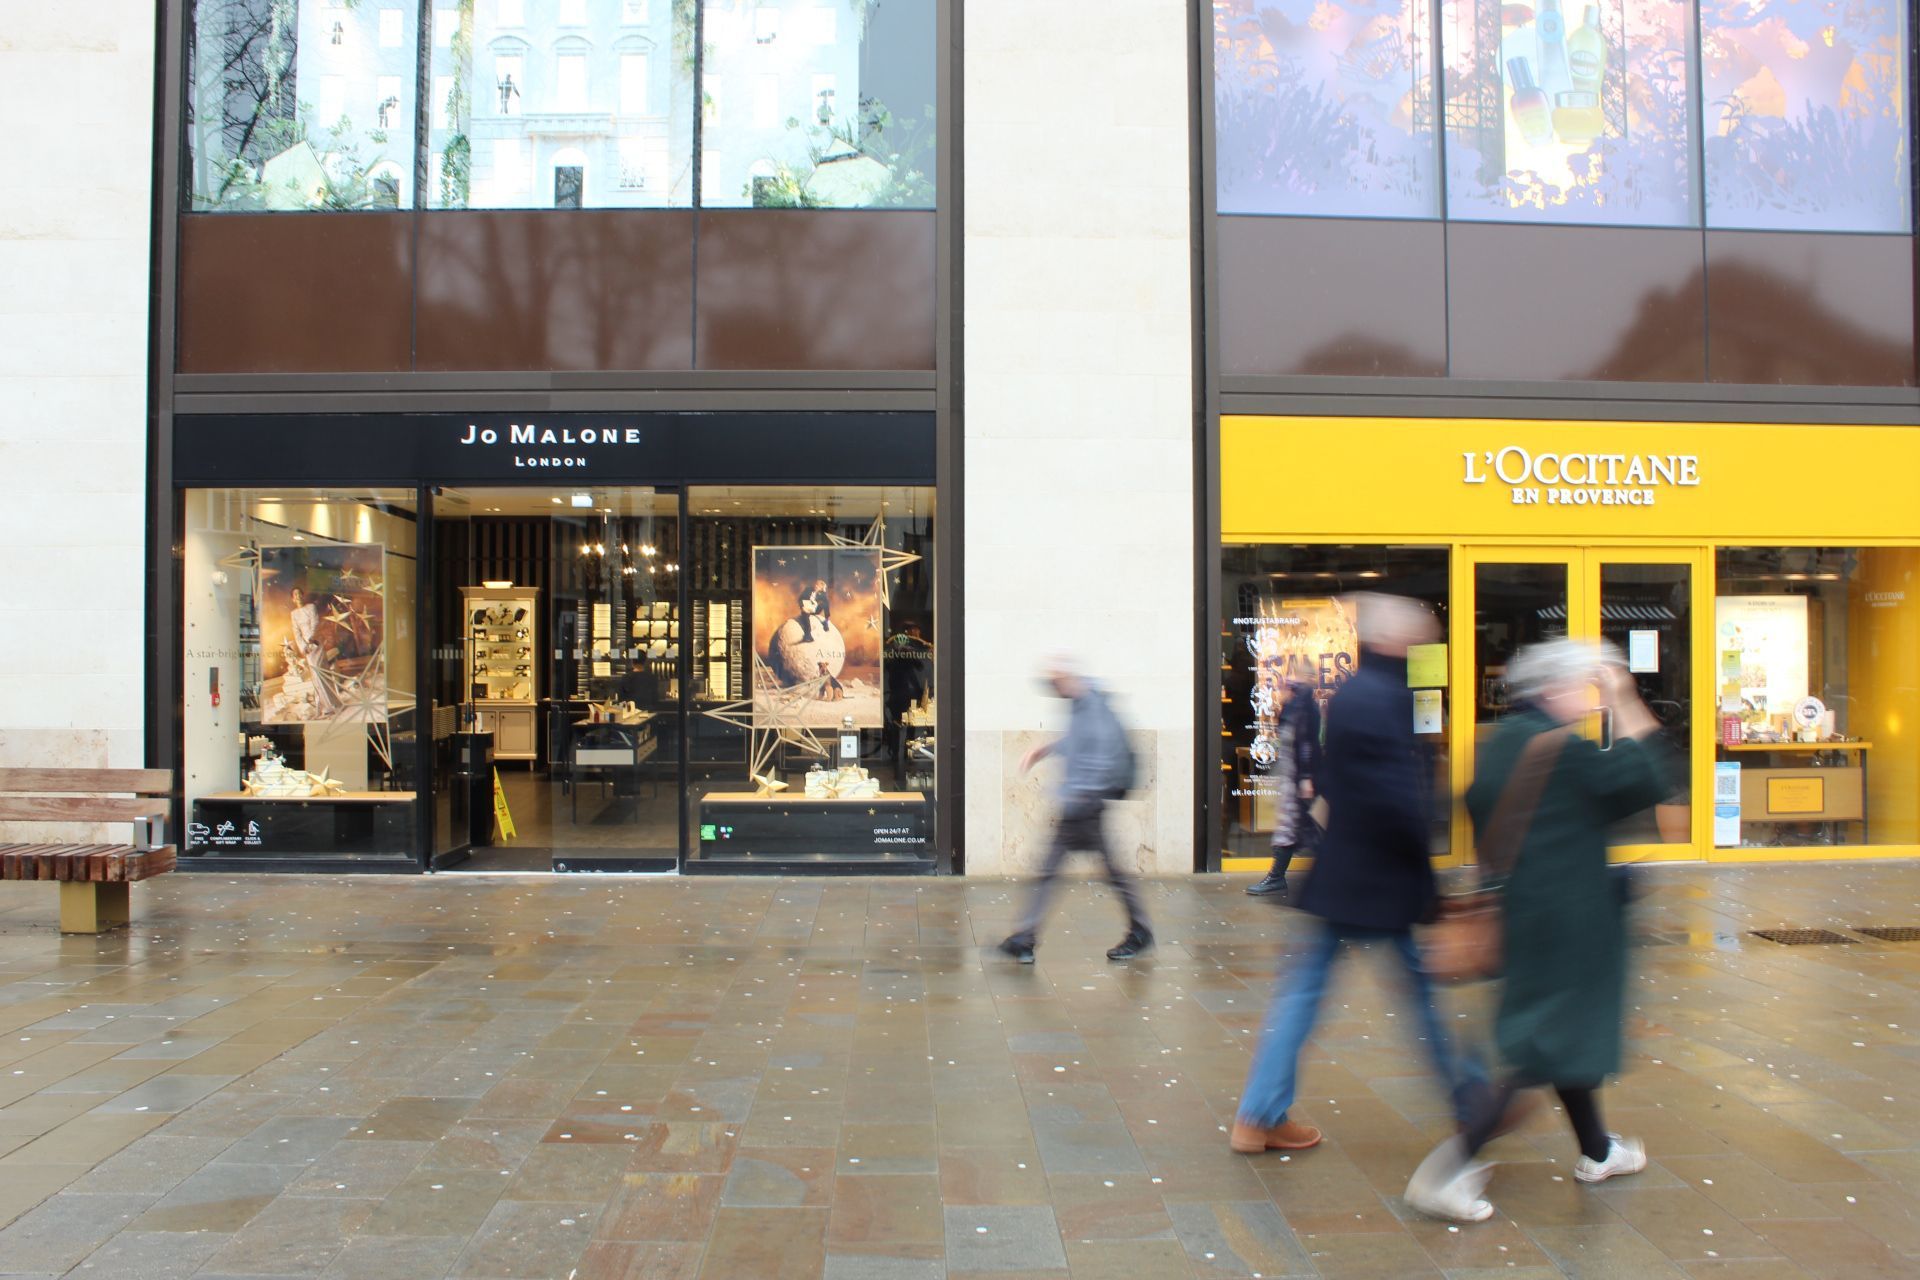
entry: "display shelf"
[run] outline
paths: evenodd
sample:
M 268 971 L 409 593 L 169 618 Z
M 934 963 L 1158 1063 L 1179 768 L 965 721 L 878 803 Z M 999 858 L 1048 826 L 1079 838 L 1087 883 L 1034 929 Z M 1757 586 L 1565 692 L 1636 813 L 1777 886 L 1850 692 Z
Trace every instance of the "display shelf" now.
M 475 729 L 495 734 L 496 758 L 503 760 L 532 760 L 537 758 L 537 729 L 536 710 L 540 684 L 537 656 L 538 594 L 533 588 L 462 587 L 467 701 L 473 706 Z

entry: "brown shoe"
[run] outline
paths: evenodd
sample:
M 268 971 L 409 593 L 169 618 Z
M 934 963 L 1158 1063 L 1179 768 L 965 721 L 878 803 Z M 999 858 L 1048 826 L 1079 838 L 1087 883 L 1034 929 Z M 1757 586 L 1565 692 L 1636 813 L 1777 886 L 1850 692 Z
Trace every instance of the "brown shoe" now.
M 1288 1120 L 1265 1130 L 1236 1119 L 1230 1134 L 1230 1146 L 1234 1151 L 1244 1154 L 1256 1154 L 1268 1150 L 1303 1150 L 1319 1145 L 1323 1136 L 1319 1129 Z

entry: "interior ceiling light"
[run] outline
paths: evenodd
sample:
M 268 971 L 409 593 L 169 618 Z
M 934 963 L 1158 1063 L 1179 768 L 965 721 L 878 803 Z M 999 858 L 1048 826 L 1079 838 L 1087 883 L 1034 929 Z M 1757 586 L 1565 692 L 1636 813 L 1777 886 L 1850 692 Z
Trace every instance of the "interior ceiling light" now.
M 591 508 L 595 505 L 592 495 L 586 492 L 578 492 L 571 495 L 570 504 L 576 508 Z

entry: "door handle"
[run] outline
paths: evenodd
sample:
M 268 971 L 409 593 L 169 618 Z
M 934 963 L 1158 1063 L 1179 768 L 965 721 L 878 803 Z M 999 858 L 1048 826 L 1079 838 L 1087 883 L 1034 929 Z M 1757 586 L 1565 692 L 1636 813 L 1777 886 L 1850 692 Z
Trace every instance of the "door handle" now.
M 1613 708 L 1609 706 L 1599 707 L 1600 725 L 1600 735 L 1599 750 L 1604 751 L 1610 751 L 1615 742 L 1615 713 Z

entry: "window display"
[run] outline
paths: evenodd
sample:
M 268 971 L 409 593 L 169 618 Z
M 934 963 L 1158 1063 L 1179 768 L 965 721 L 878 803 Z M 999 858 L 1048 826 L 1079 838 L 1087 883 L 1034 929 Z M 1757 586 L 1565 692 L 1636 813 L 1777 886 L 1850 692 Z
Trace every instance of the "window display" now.
M 1348 0 L 1337 4 L 1301 5 L 1265 0 L 1223 0 L 1214 4 L 1215 94 L 1218 206 L 1221 213 L 1310 214 L 1325 216 L 1431 218 L 1439 215 L 1437 148 L 1434 126 L 1432 13 L 1429 0 Z
M 1540 0 L 1530 5 L 1488 0 L 1459 0 L 1447 8 L 1447 146 L 1449 215 L 1455 218 L 1570 222 L 1613 225 L 1688 226 L 1698 224 L 1693 185 L 1693 114 L 1689 108 L 1693 12 L 1690 0 Z
M 1310 699 L 1320 713 L 1362 661 L 1350 593 L 1372 591 L 1402 595 L 1431 604 L 1444 625 L 1449 597 L 1449 557 L 1445 548 L 1239 544 L 1223 547 L 1223 601 L 1228 612 L 1220 629 L 1222 685 L 1221 821 L 1223 849 L 1227 857 L 1266 857 L 1276 831 L 1294 830 L 1298 846 L 1310 848 L 1314 832 L 1299 832 L 1299 816 L 1288 809 L 1306 795 L 1296 762 L 1312 755 L 1285 739 L 1295 722 L 1325 727 L 1325 715 L 1299 717 L 1286 714 L 1293 699 Z M 1440 857 L 1450 848 L 1449 681 L 1446 645 L 1417 646 L 1409 655 L 1408 681 L 1413 693 L 1414 730 L 1429 753 L 1433 786 L 1433 851 Z
M 1884 0 L 1441 0 L 1437 24 L 1431 0 L 1219 0 L 1213 5 L 1216 196 L 1219 213 L 1515 221 L 1613 226 L 1698 227 L 1741 229 L 1907 233 L 1911 228 L 1909 6 Z
M 1712 227 L 1906 233 L 1910 228 L 1910 133 L 1907 98 L 1912 79 L 1907 29 L 1909 5 L 1893 0 L 1700 0 L 1707 221 Z
M 186 492 L 182 568 L 185 598 L 183 787 L 188 807 L 183 856 L 411 858 L 415 780 L 414 609 L 415 525 L 411 495 L 403 491 L 344 495 L 316 490 L 192 490 Z
M 1835 845 L 1913 844 L 1920 838 L 1915 791 L 1920 772 L 1920 685 L 1911 674 L 1920 631 L 1914 615 L 1920 548 L 1741 547 L 1718 552 L 1714 680 L 1718 712 L 1714 844 L 1724 848 L 1786 849 Z
M 933 765 L 938 727 L 933 692 L 932 490 L 920 488 L 754 488 L 695 488 L 688 493 L 690 598 L 705 631 L 696 635 L 688 791 L 691 859 L 704 862 L 838 858 L 889 860 L 930 858 L 934 835 Z

